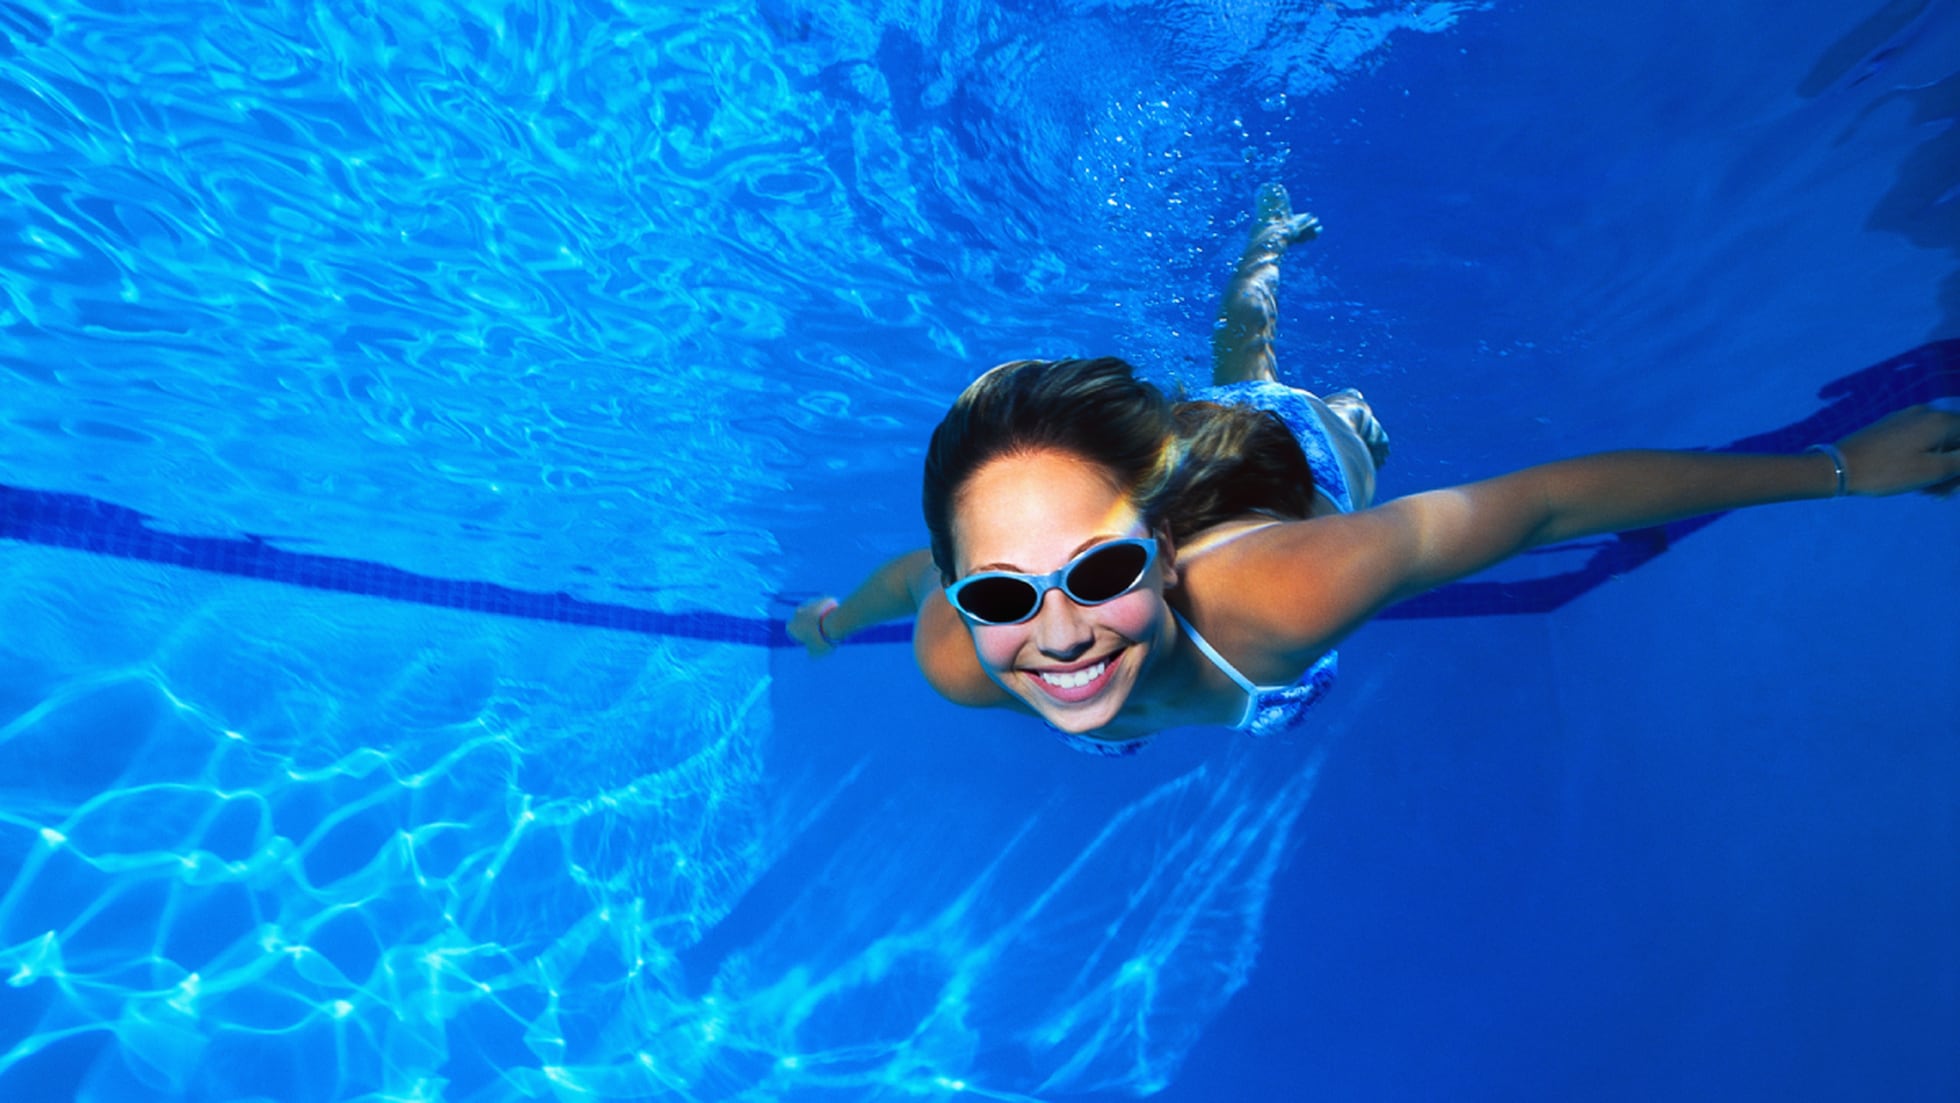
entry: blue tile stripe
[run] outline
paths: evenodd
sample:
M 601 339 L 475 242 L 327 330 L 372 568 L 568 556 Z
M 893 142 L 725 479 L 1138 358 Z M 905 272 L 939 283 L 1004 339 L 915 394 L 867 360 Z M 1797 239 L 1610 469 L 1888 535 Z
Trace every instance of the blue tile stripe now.
M 517 590 L 490 582 L 436 578 L 374 562 L 285 550 L 254 536 L 233 538 L 178 535 L 151 529 L 146 514 L 84 495 L 35 490 L 0 484 L 0 538 L 121 558 L 417 604 L 650 635 L 770 647 L 795 647 L 780 621 L 705 611 L 670 613 L 577 598 L 567 594 Z M 1455 583 L 1394 606 L 1380 615 L 1385 619 L 1422 619 L 1546 613 L 1649 561 L 1724 515 L 1716 514 L 1546 551 L 1593 550 L 1580 568 L 1536 579 Z M 1828 384 L 1819 393 L 1827 405 L 1800 422 L 1712 450 L 1787 452 L 1844 435 L 1896 408 L 1960 395 L 1960 339 L 1928 344 Z M 903 642 L 912 635 L 909 623 L 893 623 L 860 632 L 851 642 Z

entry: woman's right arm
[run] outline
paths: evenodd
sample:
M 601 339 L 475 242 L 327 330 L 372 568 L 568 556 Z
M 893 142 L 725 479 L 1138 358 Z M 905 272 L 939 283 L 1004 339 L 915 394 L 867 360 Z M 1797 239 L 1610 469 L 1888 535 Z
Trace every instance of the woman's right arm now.
M 937 572 L 928 549 L 920 549 L 892 559 L 872 572 L 861 586 L 841 601 L 827 596 L 804 603 L 792 615 L 787 626 L 788 634 L 806 647 L 813 656 L 826 655 L 850 635 L 869 626 L 914 615 L 939 588 Z
M 873 572 L 863 585 L 841 601 L 826 596 L 801 605 L 790 619 L 786 630 L 814 656 L 828 655 L 850 634 L 880 622 L 916 615 L 912 649 L 921 672 L 936 691 L 954 703 L 971 707 L 994 707 L 1012 704 L 1012 699 L 989 678 L 977 658 L 971 638 L 960 617 L 943 596 L 940 577 L 927 548 L 896 557 Z

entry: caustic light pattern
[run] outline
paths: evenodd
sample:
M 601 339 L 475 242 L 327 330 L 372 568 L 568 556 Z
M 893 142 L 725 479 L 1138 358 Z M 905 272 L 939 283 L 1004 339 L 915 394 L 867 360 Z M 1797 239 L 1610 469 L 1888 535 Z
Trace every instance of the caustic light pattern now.
M 272 587 L 230 580 L 177 604 L 142 599 L 155 567 L 101 580 L 95 609 L 16 599 L 3 612 L 29 633 L 91 618 L 121 665 L 78 673 L 61 652 L 0 651 L 12 718 L 0 730 L 0 851 L 10 875 L 0 906 L 0 1081 L 14 1098 L 500 1099 L 511 1098 L 860 1099 L 1162 1085 L 1210 1015 L 1243 983 L 1256 951 L 1265 894 L 1317 774 L 1318 750 L 1274 744 L 1215 757 L 1085 821 L 1044 806 L 934 816 L 929 794 L 875 793 L 863 760 L 827 769 L 774 737 L 762 650 L 557 628 L 481 636 L 473 618 L 324 595 L 319 606 L 267 601 Z M 61 572 L 67 552 L 9 553 L 29 572 Z

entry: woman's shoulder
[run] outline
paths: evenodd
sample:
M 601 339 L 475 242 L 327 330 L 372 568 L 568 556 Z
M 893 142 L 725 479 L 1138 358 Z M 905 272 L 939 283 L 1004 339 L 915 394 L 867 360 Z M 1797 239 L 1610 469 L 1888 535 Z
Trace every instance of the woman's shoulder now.
M 1181 567 L 1217 560 L 1219 552 L 1253 534 L 1271 527 L 1287 523 L 1287 519 L 1259 513 L 1246 513 L 1225 522 L 1212 525 L 1180 541 L 1177 546 L 1177 558 Z
M 1251 680 L 1263 686 L 1293 681 L 1335 644 L 1353 622 L 1356 612 L 1338 582 L 1339 571 L 1318 570 L 1350 555 L 1353 534 L 1343 532 L 1343 516 L 1281 522 L 1270 518 L 1244 518 L 1209 529 L 1191 539 L 1191 553 L 1179 552 L 1181 610 L 1199 634 Z
M 943 697 L 955 704 L 970 707 L 992 707 L 1010 705 L 1013 699 L 987 675 L 974 651 L 972 640 L 956 612 L 942 596 L 935 593 L 921 605 L 915 622 L 913 644 L 915 659 L 928 684 Z

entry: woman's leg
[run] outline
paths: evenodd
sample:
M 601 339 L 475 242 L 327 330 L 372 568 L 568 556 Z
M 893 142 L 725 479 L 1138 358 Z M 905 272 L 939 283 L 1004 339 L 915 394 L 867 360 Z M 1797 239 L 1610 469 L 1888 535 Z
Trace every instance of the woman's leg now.
M 1294 215 L 1285 187 L 1270 182 L 1259 189 L 1253 232 L 1226 288 L 1213 334 L 1213 385 L 1259 380 L 1277 381 L 1273 343 L 1277 309 L 1278 260 L 1292 244 L 1313 239 L 1320 231 L 1319 221 L 1310 214 Z
M 1325 427 L 1327 438 L 1346 477 L 1353 506 L 1357 510 L 1367 508 L 1374 503 L 1378 470 L 1388 455 L 1388 438 L 1360 392 L 1351 388 L 1344 388 L 1328 395 L 1325 399 L 1302 390 Z
M 1214 386 L 1245 381 L 1278 381 L 1273 346 L 1277 313 L 1278 262 L 1290 245 L 1315 238 L 1321 229 L 1318 219 L 1309 214 L 1295 214 L 1284 186 L 1268 182 L 1258 193 L 1253 231 L 1225 292 L 1213 336 Z M 1388 456 L 1389 440 L 1361 393 L 1350 388 L 1337 391 L 1324 400 L 1303 390 L 1319 415 L 1346 474 L 1356 509 L 1373 503 L 1377 470 Z

